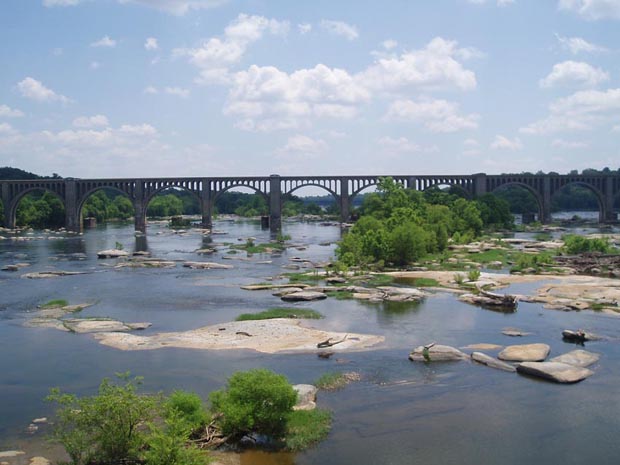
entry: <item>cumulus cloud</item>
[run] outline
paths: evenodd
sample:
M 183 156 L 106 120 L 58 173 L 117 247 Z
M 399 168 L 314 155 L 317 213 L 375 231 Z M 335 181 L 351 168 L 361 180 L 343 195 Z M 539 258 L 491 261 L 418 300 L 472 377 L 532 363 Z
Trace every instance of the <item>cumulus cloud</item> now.
M 476 129 L 478 126 L 479 115 L 475 114 L 463 115 L 459 113 L 459 106 L 457 103 L 444 100 L 425 100 L 417 102 L 407 99 L 394 101 L 390 106 L 387 113 L 386 118 L 390 120 L 408 121 L 423 124 L 425 128 L 432 132 L 442 133 L 455 132 L 464 129 Z
M 552 70 L 549 75 L 539 81 L 540 87 L 545 88 L 554 87 L 558 85 L 569 85 L 574 84 L 589 87 L 593 87 L 603 82 L 608 81 L 610 77 L 608 72 L 606 72 L 600 68 L 595 68 L 587 63 L 583 62 L 577 62 L 569 60 L 554 65 Z
M 475 89 L 477 84 L 474 71 L 465 69 L 462 64 L 458 61 L 463 49 L 459 49 L 457 41 L 449 41 L 437 36 L 429 42 L 424 48 L 403 53 L 399 57 L 383 58 L 379 59 L 362 73 L 360 78 L 368 88 L 384 91 L 393 91 L 413 86 L 434 89 L 456 88 L 462 90 L 470 90 Z
M 319 24 L 322 29 L 328 32 L 333 35 L 341 36 L 350 41 L 352 41 L 358 38 L 359 34 L 356 27 L 345 22 L 341 21 L 330 20 L 322 19 Z
M 581 53 L 581 52 L 588 53 L 606 52 L 608 49 L 604 47 L 591 43 L 580 37 L 563 37 L 557 34 L 556 33 L 556 37 L 562 48 L 569 51 L 574 55 Z
M 90 46 L 92 47 L 109 48 L 113 48 L 117 45 L 117 41 L 113 39 L 106 35 L 97 41 L 91 43 Z
M 148 86 L 144 88 L 143 93 L 148 94 L 158 94 L 159 92 L 157 88 L 153 86 Z
M 588 144 L 583 142 L 575 141 L 567 141 L 563 139 L 554 139 L 551 144 L 552 148 L 557 148 L 569 150 L 574 150 L 578 149 L 587 148 Z
M 190 94 L 190 90 L 185 88 L 177 87 L 165 87 L 164 91 L 166 94 L 173 95 L 183 98 L 188 98 Z
M 235 73 L 227 104 L 224 110 L 225 114 L 239 118 L 238 127 L 249 130 L 269 130 L 299 127 L 303 119 L 312 116 L 342 118 L 351 118 L 357 114 L 357 104 L 368 101 L 370 97 L 370 93 L 353 78 L 348 72 L 320 64 L 311 69 L 301 69 L 289 74 L 272 66 L 262 67 L 252 65 L 248 70 Z
M 2 104 L 1 106 L 0 104 L 0 117 L 10 118 L 23 117 L 24 113 L 21 111 L 17 109 L 13 109 L 6 105 Z
M 197 82 L 205 84 L 218 83 L 227 80 L 228 71 L 231 66 L 239 62 L 245 53 L 249 45 L 261 39 L 266 33 L 274 35 L 286 35 L 290 27 L 288 21 L 280 21 L 259 16 L 252 16 L 241 13 L 235 20 L 226 27 L 223 38 L 214 37 L 203 42 L 194 48 L 178 48 L 173 51 L 173 55 L 177 57 L 186 57 L 189 62 L 203 70 Z
M 282 147 L 276 150 L 276 155 L 289 157 L 291 156 L 303 158 L 310 157 L 315 157 L 326 152 L 328 148 L 328 144 L 322 139 L 314 139 L 304 135 L 298 134 L 288 138 L 287 143 Z
M 620 88 L 603 91 L 593 90 L 579 91 L 567 97 L 557 99 L 549 105 L 549 116 L 520 129 L 520 133 L 531 134 L 544 134 L 563 131 L 582 130 L 590 130 L 597 126 L 616 120 L 620 117 Z
M 588 20 L 615 19 L 620 19 L 620 0 L 559 0 L 558 7 L 561 10 L 571 11 Z
M 146 50 L 151 51 L 158 50 L 159 47 L 157 38 L 152 37 L 148 37 L 145 41 L 144 47 Z
M 73 119 L 73 126 L 80 128 L 106 127 L 109 125 L 108 118 L 103 115 L 100 114 L 92 116 L 83 116 Z
M 63 95 L 57 93 L 46 87 L 39 81 L 31 77 L 27 77 L 17 84 L 17 88 L 23 97 L 39 102 L 49 102 L 58 101 L 64 103 L 68 103 L 69 99 Z
M 0 134 L 10 135 L 16 133 L 16 131 L 10 124 L 6 123 L 0 123 Z
M 405 137 L 393 138 L 388 136 L 384 136 L 377 140 L 377 144 L 383 149 L 383 151 L 389 154 L 412 153 L 421 151 L 422 150 L 421 146 L 411 141 Z
M 297 25 L 298 32 L 303 35 L 308 33 L 312 31 L 312 25 L 308 23 L 301 23 Z
M 381 44 L 385 50 L 391 50 L 397 47 L 398 46 L 398 42 L 396 40 L 390 39 L 386 39 L 388 40 L 384 40 Z
M 180 16 L 184 15 L 191 10 L 198 10 L 214 8 L 227 3 L 227 0 L 118 0 L 119 3 L 124 4 L 136 4 L 154 8 L 169 13 Z
M 490 146 L 491 149 L 498 150 L 504 150 L 517 151 L 522 149 L 523 145 L 519 138 L 510 139 L 502 135 L 496 135 L 493 141 Z

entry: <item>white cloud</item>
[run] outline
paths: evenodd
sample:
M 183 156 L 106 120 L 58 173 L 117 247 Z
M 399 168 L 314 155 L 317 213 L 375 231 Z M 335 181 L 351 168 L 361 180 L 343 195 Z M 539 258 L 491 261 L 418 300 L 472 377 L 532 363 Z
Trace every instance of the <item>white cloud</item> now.
M 157 38 L 152 37 L 148 37 L 145 42 L 144 47 L 145 49 L 149 51 L 158 50 L 159 47 Z
M 119 130 L 120 133 L 129 135 L 134 136 L 157 136 L 158 134 L 157 130 L 153 126 L 149 124 L 144 123 L 139 125 L 122 125 Z
M 288 138 L 287 143 L 282 147 L 276 150 L 276 154 L 282 156 L 292 156 L 304 158 L 307 157 L 312 157 L 320 155 L 326 152 L 328 148 L 328 144 L 322 139 L 314 139 L 304 135 L 298 134 Z
M 471 90 L 477 87 L 475 72 L 465 69 L 457 59 L 464 49 L 459 49 L 457 41 L 449 41 L 437 36 L 429 42 L 423 49 L 406 52 L 399 57 L 381 58 L 363 72 L 360 77 L 368 88 L 386 91 L 393 91 L 412 86 L 434 89 L 457 88 L 463 90 Z
M 70 99 L 60 94 L 58 94 L 52 90 L 46 87 L 39 81 L 31 77 L 27 77 L 16 85 L 23 97 L 40 102 L 46 102 L 59 101 L 66 104 Z
M 469 138 L 463 141 L 463 145 L 466 147 L 479 147 L 480 145 L 480 144 L 477 139 Z
M 15 129 L 9 124 L 7 123 L 0 123 L 0 134 L 11 135 L 16 133 Z
M 359 34 L 356 27 L 341 21 L 328 20 L 324 19 L 320 21 L 320 27 L 325 30 L 331 34 L 341 36 L 350 41 L 352 41 L 358 38 Z
M 554 139 L 551 144 L 552 148 L 557 148 L 571 150 L 579 149 L 588 147 L 588 144 L 583 142 L 573 141 L 568 141 L 561 139 Z
M 370 100 L 370 94 L 365 88 L 357 83 L 353 76 L 341 69 L 333 69 L 320 64 L 311 69 L 301 69 L 289 74 L 272 66 L 262 67 L 252 65 L 248 70 L 235 73 L 233 77 L 233 83 L 224 112 L 240 119 L 237 125 L 243 129 L 267 131 L 268 130 L 299 127 L 309 117 L 320 117 L 351 118 L 357 114 L 357 105 Z
M 73 126 L 81 128 L 106 127 L 109 125 L 108 119 L 105 115 L 97 114 L 99 115 L 89 116 L 91 117 L 83 116 L 73 119 Z
M 106 35 L 97 41 L 91 43 L 90 46 L 93 47 L 109 48 L 113 48 L 117 45 L 117 41 L 113 39 Z
M 377 144 L 387 153 L 410 153 L 417 152 L 421 151 L 421 147 L 417 144 L 410 141 L 406 137 L 394 138 L 387 136 L 381 138 L 377 140 Z
M 574 12 L 588 20 L 615 19 L 620 19 L 620 0 L 559 0 L 558 7 L 561 10 L 566 10 Z
M 189 97 L 190 91 L 189 89 L 178 87 L 166 87 L 164 90 L 166 94 L 174 95 L 185 99 Z
M 591 53 L 604 52 L 609 50 L 604 47 L 591 43 L 580 37 L 563 37 L 557 34 L 556 33 L 556 37 L 562 48 L 566 49 L 575 55 L 581 52 L 587 53 Z
M 312 31 L 312 25 L 308 23 L 301 23 L 297 25 L 298 32 L 303 35 L 308 33 Z
M 227 70 L 230 66 L 239 62 L 250 44 L 259 40 L 267 33 L 274 35 L 287 35 L 290 26 L 287 21 L 279 21 L 259 16 L 252 16 L 241 14 L 226 27 L 223 38 L 211 38 L 194 48 L 178 48 L 173 51 L 173 55 L 187 57 L 190 62 L 200 68 L 208 70 Z M 205 79 L 204 83 L 209 83 L 209 79 Z
M 213 8 L 227 3 L 227 0 L 118 0 L 119 3 L 124 4 L 137 4 L 155 8 L 165 12 L 180 16 L 184 15 L 191 10 L 199 10 Z
M 0 104 L 0 117 L 7 117 L 12 118 L 21 117 L 25 116 L 23 112 L 17 109 L 13 109 L 6 105 L 2 104 L 1 106 Z
M 593 87 L 601 83 L 609 80 L 609 74 L 600 68 L 595 68 L 587 63 L 583 62 L 577 62 L 569 60 L 554 65 L 551 73 L 539 81 L 540 88 L 548 88 L 560 85 L 575 84 L 589 87 Z
M 148 94 L 158 94 L 158 90 L 156 87 L 152 86 L 147 86 L 143 91 L 143 93 Z
M 504 150 L 517 151 L 522 149 L 523 145 L 519 138 L 512 139 L 512 140 L 502 135 L 496 135 L 493 141 L 490 146 L 491 149 L 498 150 Z
M 100 68 L 101 66 L 100 62 L 94 61 L 90 63 L 89 68 L 92 70 L 96 70 Z
M 47 7 L 62 6 L 73 6 L 77 5 L 83 1 L 84 0 L 43 0 L 43 5 Z
M 459 114 L 459 106 L 457 103 L 444 100 L 425 100 L 417 102 L 408 100 L 398 100 L 392 103 L 389 108 L 386 117 L 387 119 L 392 120 L 409 121 L 423 124 L 428 131 L 442 133 L 458 131 L 464 129 L 476 129 L 478 126 L 479 115 L 475 114 L 463 115 Z
M 385 50 L 391 50 L 397 47 L 398 46 L 398 42 L 396 40 L 388 39 L 386 40 L 384 40 L 381 45 L 382 45 Z
M 620 88 L 603 91 L 593 90 L 579 91 L 567 97 L 557 99 L 549 105 L 549 116 L 520 129 L 520 132 L 527 134 L 543 134 L 562 131 L 589 130 L 601 124 L 607 123 L 620 117 Z

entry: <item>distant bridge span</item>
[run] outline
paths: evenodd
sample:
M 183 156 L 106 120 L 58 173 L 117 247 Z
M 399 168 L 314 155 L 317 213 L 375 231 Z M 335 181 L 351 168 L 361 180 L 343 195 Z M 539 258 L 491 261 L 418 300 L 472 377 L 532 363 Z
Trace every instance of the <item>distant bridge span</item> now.
M 113 189 L 128 196 L 135 208 L 135 228 L 139 231 L 146 232 L 146 212 L 149 201 L 158 193 L 169 188 L 185 189 L 195 195 L 200 204 L 203 225 L 210 227 L 212 223 L 212 214 L 216 199 L 224 192 L 237 187 L 249 188 L 262 195 L 268 201 L 271 231 L 281 230 L 281 213 L 284 195 L 291 194 L 302 187 L 313 186 L 323 189 L 334 197 L 340 208 L 342 221 L 349 220 L 353 198 L 366 188 L 377 185 L 381 179 L 389 176 L 407 188 L 421 191 L 436 186 L 453 186 L 461 188 L 470 198 L 492 192 L 504 186 L 518 185 L 530 191 L 538 202 L 538 219 L 544 224 L 551 219 L 550 207 L 552 195 L 567 185 L 576 184 L 586 188 L 594 193 L 599 202 L 599 221 L 611 222 L 617 219 L 613 209 L 614 198 L 620 193 L 620 175 L 614 174 L 581 175 L 529 174 L 513 174 L 491 175 L 480 173 L 469 175 L 394 175 L 304 176 L 223 177 L 159 178 L 95 179 L 73 179 L 0 180 L 5 227 L 15 228 L 17 206 L 22 198 L 31 191 L 40 190 L 50 191 L 64 203 L 66 214 L 66 229 L 74 231 L 82 231 L 82 208 L 87 198 L 97 190 L 105 188 Z

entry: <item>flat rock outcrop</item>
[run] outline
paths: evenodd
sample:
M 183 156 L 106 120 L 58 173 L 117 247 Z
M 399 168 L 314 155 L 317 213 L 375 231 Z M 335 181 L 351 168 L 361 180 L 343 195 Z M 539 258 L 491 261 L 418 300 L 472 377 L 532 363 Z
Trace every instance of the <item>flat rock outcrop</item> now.
M 592 375 L 592 371 L 586 368 L 576 366 L 565 363 L 548 361 L 550 362 L 524 362 L 517 365 L 517 371 L 520 373 L 541 378 L 560 383 L 576 383 Z
M 526 362 L 540 362 L 546 359 L 550 351 L 550 347 L 546 344 L 537 343 L 533 344 L 515 345 L 508 346 L 498 354 L 498 358 L 505 361 Z
M 97 257 L 100 258 L 113 258 L 126 257 L 130 254 L 126 251 L 118 249 L 109 249 L 97 252 Z
M 199 262 L 189 261 L 183 263 L 183 267 L 194 269 L 231 269 L 234 267 L 231 265 L 224 264 L 212 262 Z
M 293 385 L 293 389 L 297 392 L 298 397 L 297 402 L 293 408 L 295 410 L 314 410 L 316 407 L 316 398 L 318 389 L 314 385 L 306 384 L 296 384 L 298 385 Z
M 600 355 L 595 353 L 590 352 L 585 350 L 575 350 L 565 354 L 552 358 L 548 361 L 553 362 L 557 362 L 564 363 L 579 367 L 587 367 L 595 363 L 600 359 Z
M 321 292 L 303 290 L 303 291 L 294 292 L 285 294 L 281 296 L 281 300 L 288 302 L 309 301 L 321 300 L 327 298 L 327 295 Z

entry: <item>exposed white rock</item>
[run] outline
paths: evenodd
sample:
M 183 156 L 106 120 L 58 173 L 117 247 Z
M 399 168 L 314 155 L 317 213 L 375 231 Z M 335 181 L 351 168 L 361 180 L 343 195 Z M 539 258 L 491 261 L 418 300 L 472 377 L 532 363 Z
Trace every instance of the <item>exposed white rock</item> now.
M 517 372 L 545 379 L 560 383 L 573 383 L 578 382 L 592 375 L 592 371 L 586 368 L 576 366 L 558 362 L 524 362 L 517 365 Z
M 472 360 L 490 367 L 510 372 L 515 372 L 516 368 L 512 365 L 506 363 L 489 356 L 481 352 L 473 352 L 471 356 Z
M 298 396 L 297 402 L 293 409 L 296 410 L 312 410 L 316 408 L 316 397 L 318 389 L 314 385 L 306 384 L 298 384 L 293 386 L 293 389 L 297 392 Z
M 538 343 L 533 344 L 515 345 L 507 347 L 499 353 L 498 358 L 501 360 L 523 362 L 540 362 L 546 359 L 550 351 L 550 347 L 546 344 Z
M 100 258 L 113 258 L 126 257 L 130 254 L 128 252 L 123 250 L 117 249 L 107 249 L 109 250 L 105 250 L 97 252 L 97 257 Z
M 575 366 L 580 367 L 587 367 L 595 363 L 600 359 L 600 355 L 598 354 L 587 351 L 578 349 L 556 357 L 550 359 L 549 362 L 557 362 L 564 363 Z
M 413 361 L 427 362 L 440 361 L 451 361 L 464 360 L 469 358 L 469 356 L 463 352 L 455 348 L 450 346 L 433 344 L 434 345 L 418 346 L 409 354 L 409 359 Z

